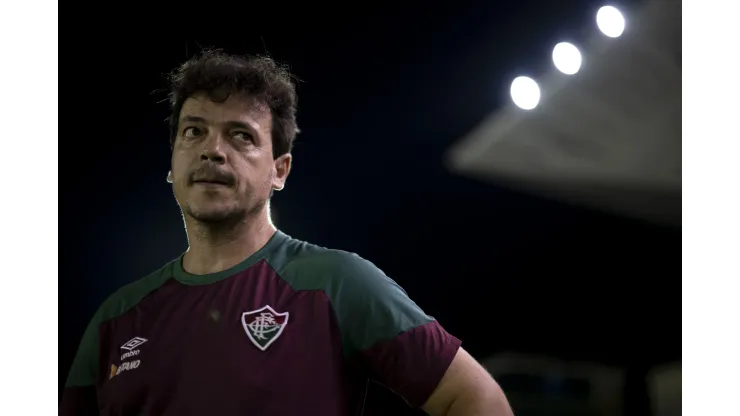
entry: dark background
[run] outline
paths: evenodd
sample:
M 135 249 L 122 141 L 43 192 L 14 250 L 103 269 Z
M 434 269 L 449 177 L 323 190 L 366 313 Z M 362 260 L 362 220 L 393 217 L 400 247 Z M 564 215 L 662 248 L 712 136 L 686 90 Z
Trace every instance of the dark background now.
M 205 46 L 213 46 L 240 53 L 266 53 L 288 64 L 299 79 L 299 136 L 294 153 L 294 168 L 285 190 L 273 198 L 276 224 L 289 235 L 325 246 L 356 252 L 375 263 L 404 287 L 412 298 L 464 342 L 466 349 L 480 359 L 501 351 L 529 352 L 570 360 L 587 360 L 625 367 L 628 372 L 627 415 L 648 414 L 644 378 L 651 365 L 680 359 L 679 279 L 680 230 L 655 226 L 538 198 L 490 184 L 451 175 L 442 164 L 443 151 L 508 99 L 508 85 L 515 75 L 542 73 L 550 64 L 550 48 L 560 40 L 580 41 L 595 27 L 594 16 L 602 1 L 461 1 L 444 3 L 416 1 L 295 7 L 284 3 L 244 10 L 190 10 L 188 17 L 163 19 L 112 12 L 108 19 L 80 22 L 77 30 L 99 43 L 85 46 L 73 40 L 61 48 L 60 79 L 61 252 L 60 259 L 60 389 L 85 326 L 101 301 L 117 288 L 147 274 L 186 250 L 187 242 L 178 209 L 165 178 L 169 166 L 164 74 Z M 405 404 L 377 386 L 371 393 L 371 408 Z M 610 3 L 628 8 L 640 3 L 633 0 Z M 214 23 L 214 30 L 202 31 L 206 23 Z

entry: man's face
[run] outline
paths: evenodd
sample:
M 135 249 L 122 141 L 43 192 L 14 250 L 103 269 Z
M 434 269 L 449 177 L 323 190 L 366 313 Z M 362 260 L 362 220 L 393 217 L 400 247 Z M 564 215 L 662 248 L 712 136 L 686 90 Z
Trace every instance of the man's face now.
M 238 220 L 258 211 L 265 206 L 273 188 L 281 189 L 289 172 L 291 159 L 289 153 L 273 160 L 271 132 L 272 118 L 269 110 L 245 96 L 232 96 L 223 103 L 215 103 L 204 94 L 196 94 L 185 101 L 179 116 L 179 124 L 172 155 L 171 178 L 176 199 L 185 215 L 206 223 L 216 223 L 231 220 Z

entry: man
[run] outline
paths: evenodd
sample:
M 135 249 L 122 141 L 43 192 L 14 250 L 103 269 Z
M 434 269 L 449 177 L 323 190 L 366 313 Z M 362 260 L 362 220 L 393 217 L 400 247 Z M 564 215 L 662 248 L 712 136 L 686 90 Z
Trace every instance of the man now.
M 512 415 L 506 400 L 493 378 L 460 347 L 461 343 L 411 301 L 404 291 L 372 264 L 353 254 L 316 246 L 292 238 L 275 229 L 269 218 L 269 200 L 273 191 L 283 189 L 291 169 L 291 146 L 297 132 L 295 88 L 288 73 L 268 58 L 245 58 L 207 51 L 179 68 L 172 74 L 171 169 L 168 177 L 183 215 L 189 242 L 188 252 L 150 275 L 119 290 L 102 304 L 86 330 L 66 384 L 59 412 L 64 415 L 340 415 L 361 414 L 368 378 L 376 380 L 432 415 Z

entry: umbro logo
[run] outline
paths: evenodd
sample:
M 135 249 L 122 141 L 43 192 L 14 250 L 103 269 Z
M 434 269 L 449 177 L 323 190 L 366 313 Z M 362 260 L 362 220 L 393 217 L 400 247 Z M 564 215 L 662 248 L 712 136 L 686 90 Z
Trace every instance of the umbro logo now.
M 147 341 L 147 339 L 139 337 L 135 337 L 130 340 L 121 346 L 122 349 L 127 351 L 120 358 L 122 362 L 119 366 L 112 364 L 110 369 L 109 380 L 125 371 L 137 369 L 141 363 L 139 359 L 123 362 L 123 361 L 139 355 L 140 351 L 136 349 Z
M 121 346 L 121 350 L 122 349 L 130 351 L 135 349 L 144 343 L 148 340 L 140 337 L 135 337 L 130 340 Z

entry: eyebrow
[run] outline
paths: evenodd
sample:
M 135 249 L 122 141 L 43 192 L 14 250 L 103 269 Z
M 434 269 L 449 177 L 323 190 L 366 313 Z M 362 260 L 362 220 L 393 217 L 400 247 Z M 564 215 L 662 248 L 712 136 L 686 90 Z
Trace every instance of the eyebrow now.
M 250 125 L 244 122 L 238 121 L 228 121 L 223 124 L 230 128 L 245 129 L 250 131 L 254 130 Z M 181 122 L 184 123 L 196 123 L 209 124 L 207 120 L 203 117 L 187 115 L 182 117 Z

